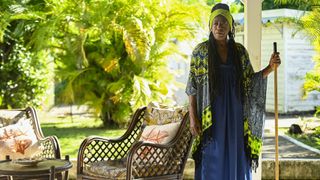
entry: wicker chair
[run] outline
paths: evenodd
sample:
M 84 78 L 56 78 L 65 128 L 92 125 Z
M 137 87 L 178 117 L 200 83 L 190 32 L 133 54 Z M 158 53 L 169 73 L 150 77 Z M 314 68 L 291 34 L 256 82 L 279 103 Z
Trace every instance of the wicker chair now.
M 182 179 L 184 169 L 192 143 L 192 136 L 189 130 L 189 122 L 188 114 L 185 110 L 179 118 L 177 131 L 172 139 L 168 142 L 164 144 L 160 144 L 152 143 L 140 140 L 142 132 L 150 123 L 146 121 L 146 116 L 151 109 L 144 107 L 137 110 L 133 116 L 130 124 L 124 135 L 116 139 L 108 139 L 101 137 L 89 137 L 84 140 L 80 147 L 77 162 L 77 179 L 125 179 L 129 180 L 134 179 Z M 158 108 L 157 113 L 163 113 Z M 156 125 L 162 125 L 159 121 Z M 165 118 L 170 119 L 171 117 L 166 116 Z M 176 123 L 177 119 L 174 120 Z
M 57 138 L 54 136 L 49 136 L 45 137 L 42 132 L 36 111 L 33 107 L 28 107 L 28 108 L 21 110 L 7 110 L 1 109 L 0 112 L 0 127 L 3 127 L 17 122 L 22 118 L 28 119 L 33 128 L 33 129 L 38 140 L 42 144 L 43 148 L 42 152 L 39 154 L 40 158 L 50 158 L 61 159 L 60 148 Z M 4 160 L 5 159 L 5 155 L 1 155 L 0 160 Z M 0 179 L 6 179 L 6 177 L 0 175 Z

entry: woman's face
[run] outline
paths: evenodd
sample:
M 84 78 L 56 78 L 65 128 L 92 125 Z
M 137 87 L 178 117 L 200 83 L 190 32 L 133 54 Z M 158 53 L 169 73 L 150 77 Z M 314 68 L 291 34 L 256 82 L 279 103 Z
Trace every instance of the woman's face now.
M 212 28 L 211 30 L 213 34 L 215 39 L 219 41 L 227 40 L 226 39 L 228 34 L 230 30 L 230 27 L 227 20 L 224 16 L 220 15 L 216 17 L 215 17 L 212 23 Z

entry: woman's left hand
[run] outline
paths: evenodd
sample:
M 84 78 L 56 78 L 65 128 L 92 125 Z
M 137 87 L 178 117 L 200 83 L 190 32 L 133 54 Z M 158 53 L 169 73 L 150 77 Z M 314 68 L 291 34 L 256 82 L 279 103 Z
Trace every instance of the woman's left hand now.
M 269 63 L 269 67 L 273 70 L 272 71 L 276 68 L 274 67 L 279 67 L 281 63 L 281 58 L 280 60 L 279 52 L 275 53 L 274 52 L 271 56 Z

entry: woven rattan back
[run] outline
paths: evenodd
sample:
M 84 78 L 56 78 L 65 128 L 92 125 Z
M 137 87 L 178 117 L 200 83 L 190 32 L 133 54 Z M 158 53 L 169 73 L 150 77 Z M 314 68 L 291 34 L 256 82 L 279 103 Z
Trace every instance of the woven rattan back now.
M 103 138 L 98 137 L 91 141 L 85 142 L 81 145 L 86 148 L 81 148 L 79 149 L 84 152 L 78 153 L 84 155 L 80 158 L 83 163 L 82 166 L 89 163 L 94 162 L 106 160 L 111 160 L 120 159 L 124 158 L 127 154 L 132 145 L 140 138 L 141 134 L 143 121 L 143 117 L 145 112 L 145 108 L 141 108 L 136 111 L 128 128 L 124 135 L 118 139 L 114 139 L 114 141 L 109 139 L 107 140 Z
M 131 175 L 135 178 L 143 178 L 162 177 L 175 177 L 176 180 L 182 178 L 182 175 L 192 142 L 192 137 L 191 133 L 189 129 L 189 123 L 188 112 L 184 116 L 177 133 L 173 140 L 169 143 L 165 145 L 150 144 L 146 143 L 137 144 L 134 148 L 136 148 L 136 154 L 131 155 L 133 156 L 131 164 L 132 164 L 131 171 L 128 172 L 127 179 L 132 179 Z

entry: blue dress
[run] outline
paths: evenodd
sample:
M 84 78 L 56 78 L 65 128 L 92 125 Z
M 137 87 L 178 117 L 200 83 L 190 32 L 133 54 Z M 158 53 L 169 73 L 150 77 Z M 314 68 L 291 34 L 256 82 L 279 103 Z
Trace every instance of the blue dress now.
M 237 90 L 235 72 L 235 68 L 232 63 L 232 59 L 228 56 L 226 64 L 221 64 L 220 66 L 221 92 L 215 99 L 213 106 L 214 111 L 213 116 L 215 120 L 210 131 L 212 131 L 212 138 L 209 139 L 204 136 L 204 141 L 207 141 L 202 149 L 202 156 L 201 164 L 196 167 L 195 178 L 197 180 L 248 180 L 252 179 L 250 163 L 245 153 L 244 144 L 243 111 L 241 100 L 237 96 Z

